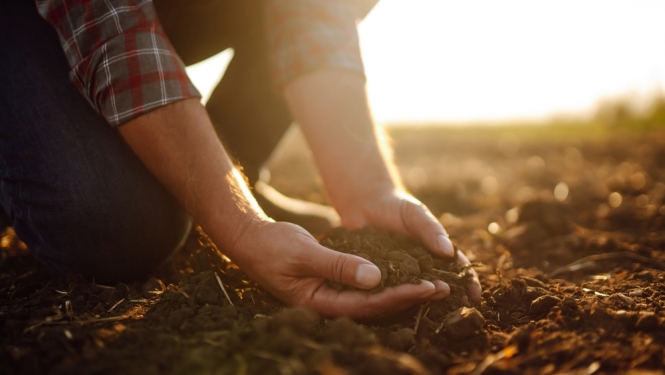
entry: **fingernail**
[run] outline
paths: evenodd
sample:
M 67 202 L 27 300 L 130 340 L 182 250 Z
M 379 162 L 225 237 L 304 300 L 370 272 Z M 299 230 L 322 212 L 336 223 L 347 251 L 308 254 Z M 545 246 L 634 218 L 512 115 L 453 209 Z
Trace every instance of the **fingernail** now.
M 428 290 L 427 292 L 423 292 L 419 297 L 420 298 L 429 298 L 435 294 L 437 292 L 434 289 L 432 290 Z
M 437 238 L 437 244 L 440 251 L 445 255 L 450 257 L 453 256 L 454 252 L 453 245 L 449 238 L 445 235 L 438 235 Z
M 381 272 L 376 266 L 368 264 L 361 264 L 358 268 L 356 274 L 356 283 L 362 287 L 367 289 L 375 287 L 379 283 L 381 279 Z

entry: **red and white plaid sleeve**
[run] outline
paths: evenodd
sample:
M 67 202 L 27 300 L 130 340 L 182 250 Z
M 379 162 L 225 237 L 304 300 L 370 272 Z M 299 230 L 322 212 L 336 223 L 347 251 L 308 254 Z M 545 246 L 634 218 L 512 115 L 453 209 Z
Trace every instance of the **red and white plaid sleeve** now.
M 378 0 L 268 0 L 266 11 L 266 30 L 268 34 L 273 79 L 278 89 L 299 75 L 323 68 L 341 69 L 356 72 L 364 76 L 364 69 L 360 52 L 357 25 L 357 19 L 363 17 Z
M 174 51 L 161 27 L 151 0 L 36 0 L 39 13 L 56 28 L 71 68 L 70 79 L 98 112 L 102 114 L 112 126 L 117 126 L 156 108 L 186 98 L 201 96 L 187 76 L 182 62 Z

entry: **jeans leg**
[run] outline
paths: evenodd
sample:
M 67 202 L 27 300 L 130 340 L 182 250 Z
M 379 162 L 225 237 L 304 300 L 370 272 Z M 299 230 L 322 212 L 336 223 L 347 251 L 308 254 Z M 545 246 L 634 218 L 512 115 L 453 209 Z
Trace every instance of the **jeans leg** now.
M 192 220 L 160 183 L 153 177 L 123 140 L 116 129 L 110 127 L 68 80 L 69 68 L 55 32 L 38 14 L 32 0 L 8 0 L 0 3 L 0 202 L 11 220 L 17 234 L 40 260 L 62 273 L 79 273 L 102 282 L 137 279 L 152 271 L 179 245 L 189 230 Z
M 166 33 L 177 52 L 186 64 L 191 64 L 211 56 L 227 48 L 234 48 L 234 56 L 223 77 L 206 106 L 218 134 L 228 151 L 241 165 L 252 187 L 257 180 L 260 168 L 266 161 L 292 122 L 290 113 L 283 98 L 274 88 L 271 81 L 266 32 L 264 28 L 264 4 L 261 0 L 243 1 L 226 1 L 222 0 L 201 2 L 180 0 L 155 0 L 154 4 Z

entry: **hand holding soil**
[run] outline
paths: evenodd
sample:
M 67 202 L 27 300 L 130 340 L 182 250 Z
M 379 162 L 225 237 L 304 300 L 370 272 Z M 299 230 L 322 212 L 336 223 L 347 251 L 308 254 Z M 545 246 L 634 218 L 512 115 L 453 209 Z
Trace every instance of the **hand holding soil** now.
M 355 318 L 369 317 L 390 311 L 401 310 L 416 304 L 445 298 L 449 293 L 449 287 L 441 281 L 423 281 L 418 284 L 404 284 L 373 294 L 363 291 L 374 287 L 381 282 L 381 274 L 378 268 L 369 261 L 360 257 L 331 250 L 318 244 L 314 238 L 303 229 L 293 224 L 266 221 L 255 223 L 249 227 L 234 248 L 232 258 L 242 269 L 245 273 L 285 303 L 310 307 L 324 316 L 349 316 Z M 340 291 L 328 286 L 326 279 L 350 286 L 357 289 Z
M 365 225 L 370 224 L 374 227 L 404 233 L 400 238 L 406 240 L 408 234 L 424 243 L 430 250 L 431 256 L 421 246 L 418 250 L 432 259 L 436 259 L 435 264 L 457 253 L 459 268 L 453 271 L 442 269 L 423 274 L 428 280 L 421 280 L 420 268 L 409 273 L 411 277 L 403 282 L 391 282 L 387 284 L 382 274 L 387 277 L 384 268 L 383 272 L 374 264 L 357 252 L 346 254 L 332 250 L 321 245 L 305 230 L 293 224 L 264 221 L 252 222 L 228 254 L 250 277 L 288 305 L 307 306 L 325 316 L 349 316 L 355 318 L 362 318 L 405 309 L 419 303 L 443 299 L 450 294 L 450 287 L 444 280 L 451 282 L 451 278 L 443 277 L 442 271 L 454 274 L 462 272 L 468 276 L 459 281 L 473 303 L 480 297 L 480 287 L 477 275 L 469 266 L 469 262 L 463 254 L 455 251 L 444 229 L 424 205 L 404 193 L 391 193 L 374 200 L 365 200 L 366 204 L 357 208 L 352 216 L 354 225 Z M 328 280 L 351 288 L 340 290 L 329 286 Z M 346 214 L 347 221 L 351 210 L 341 210 Z
M 458 264 L 462 267 L 466 267 L 470 278 L 466 288 L 468 297 L 471 302 L 477 301 L 480 297 L 481 289 L 477 274 L 473 269 L 469 267 L 470 263 L 462 252 L 456 251 L 444 228 L 425 205 L 404 191 L 393 189 L 384 194 L 368 194 L 365 199 L 350 207 L 339 209 L 343 226 L 352 229 L 358 229 L 368 226 L 380 230 L 385 230 L 401 234 L 422 245 L 433 259 L 449 259 L 456 256 Z M 437 296 L 447 296 L 450 292 L 449 286 L 440 279 L 432 279 L 437 287 Z

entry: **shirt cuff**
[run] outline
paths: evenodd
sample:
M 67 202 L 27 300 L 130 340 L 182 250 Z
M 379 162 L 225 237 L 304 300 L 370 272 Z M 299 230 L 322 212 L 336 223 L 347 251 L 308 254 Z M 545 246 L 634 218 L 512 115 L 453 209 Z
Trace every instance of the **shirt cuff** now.
M 266 28 L 268 36 L 273 81 L 278 90 L 282 89 L 288 82 L 305 73 L 325 68 L 339 69 L 352 71 L 364 76 L 364 69 L 360 52 L 356 22 L 357 10 L 350 2 L 337 0 L 270 0 L 266 10 Z
M 187 76 L 184 65 L 171 46 L 157 22 L 151 22 L 147 28 L 129 30 L 108 40 L 91 54 L 77 63 L 70 73 L 70 78 L 97 111 L 104 116 L 110 125 L 118 126 L 154 109 L 182 99 L 201 96 Z

